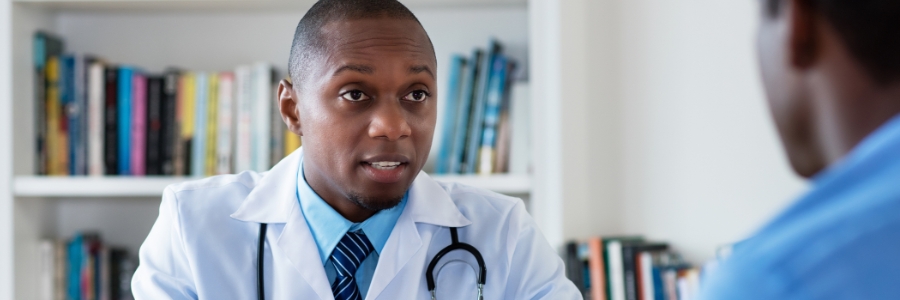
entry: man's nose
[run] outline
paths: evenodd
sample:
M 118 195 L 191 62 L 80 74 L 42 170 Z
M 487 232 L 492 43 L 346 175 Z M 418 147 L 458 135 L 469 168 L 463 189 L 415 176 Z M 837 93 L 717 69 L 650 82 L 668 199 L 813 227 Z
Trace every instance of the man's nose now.
M 375 138 L 383 138 L 389 141 L 395 141 L 407 137 L 411 134 L 411 129 L 407 121 L 405 112 L 399 100 L 390 100 L 379 104 L 373 115 L 372 120 L 369 126 L 369 136 Z

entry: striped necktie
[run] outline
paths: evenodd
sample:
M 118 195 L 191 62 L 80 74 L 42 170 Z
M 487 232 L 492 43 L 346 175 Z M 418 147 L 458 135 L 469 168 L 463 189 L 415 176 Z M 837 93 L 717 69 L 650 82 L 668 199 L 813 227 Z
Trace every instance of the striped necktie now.
M 337 276 L 332 286 L 333 293 L 336 300 L 362 300 L 355 278 L 355 274 L 362 261 L 375 249 L 364 234 L 360 231 L 358 232 L 349 232 L 344 236 L 336 247 L 332 252 L 331 259 L 335 266 L 337 272 Z

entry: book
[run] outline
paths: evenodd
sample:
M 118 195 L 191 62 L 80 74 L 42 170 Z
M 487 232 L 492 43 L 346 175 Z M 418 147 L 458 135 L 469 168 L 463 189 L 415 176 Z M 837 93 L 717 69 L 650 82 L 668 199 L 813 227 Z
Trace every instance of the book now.
M 207 95 L 206 137 L 204 159 L 204 176 L 211 176 L 216 174 L 216 158 L 217 154 L 216 149 L 216 140 L 218 132 L 217 128 L 218 120 L 217 115 L 219 107 L 218 106 L 218 73 L 209 73 L 207 78 L 208 82 L 206 89 L 208 90 Z
M 575 284 L 575 285 L 584 296 L 590 287 L 587 283 L 587 281 L 584 277 L 584 264 L 580 254 L 580 244 L 574 241 L 571 241 L 565 244 L 565 251 L 564 260 L 566 273 L 566 277 Z
M 479 151 L 478 166 L 477 173 L 484 175 L 488 175 L 494 172 L 494 168 L 496 156 L 495 147 L 498 125 L 500 117 L 500 111 L 507 81 L 506 77 L 508 65 L 506 57 L 498 53 L 493 60 L 489 82 L 486 93 L 485 102 L 485 107 L 481 135 L 481 143 Z
M 48 175 L 68 175 L 67 153 L 68 145 L 63 128 L 65 120 L 64 121 L 63 107 L 60 92 L 60 61 L 59 57 L 54 56 L 47 59 L 45 67 L 46 83 L 45 95 L 46 99 L 47 137 L 46 137 L 47 161 Z
M 602 240 L 604 251 L 604 262 L 606 269 L 604 274 L 607 279 L 606 292 L 606 299 L 611 300 L 626 300 L 625 284 L 624 263 L 622 253 L 623 244 L 630 243 L 635 243 L 643 241 L 643 237 L 639 236 L 622 236 L 620 237 L 607 237 Z
M 81 234 L 76 234 L 67 245 L 67 254 L 68 260 L 66 269 L 68 270 L 67 283 L 67 299 L 81 299 L 81 278 L 83 254 L 83 243 Z
M 193 118 L 194 127 L 190 158 L 191 162 L 190 166 L 191 170 L 190 175 L 196 177 L 203 177 L 206 171 L 205 162 L 207 141 L 206 137 L 207 133 L 208 99 L 209 86 L 208 78 L 208 74 L 203 72 L 198 72 L 194 74 L 194 114 Z
M 46 32 L 39 31 L 35 33 L 33 41 L 33 53 L 35 72 L 34 82 L 35 112 L 35 128 L 36 132 L 35 149 L 36 154 L 35 161 L 35 172 L 39 175 L 49 175 L 49 151 L 47 146 L 48 132 L 47 105 L 48 98 L 46 93 L 49 82 L 46 75 L 47 66 L 47 62 L 50 57 L 57 57 L 62 54 L 64 47 L 62 40 L 55 36 Z
M 297 148 L 298 150 L 301 146 L 301 137 L 289 130 L 285 130 L 284 133 L 285 137 L 284 138 L 284 155 L 287 156 L 294 152 Z
M 118 150 L 119 144 L 118 89 L 118 78 L 119 72 L 117 67 L 108 65 L 105 69 L 104 84 L 104 136 L 104 170 L 106 175 L 119 175 L 119 170 Z
M 131 98 L 132 102 L 130 135 L 131 139 L 129 147 L 130 151 L 130 163 L 131 175 L 138 176 L 143 176 L 146 172 L 146 149 L 147 119 L 148 115 L 147 108 L 147 86 L 146 77 L 140 73 L 133 73 L 132 80 L 132 89 Z
M 233 167 L 235 173 L 252 169 L 252 129 L 253 107 L 251 87 L 251 68 L 248 66 L 238 66 L 235 71 L 235 97 L 236 115 L 234 152 Z
M 462 79 L 462 92 L 460 99 L 459 108 L 457 114 L 459 118 L 454 136 L 453 149 L 451 153 L 449 172 L 454 174 L 463 173 L 466 168 L 465 163 L 467 161 L 466 150 L 468 127 L 470 120 L 472 103 L 476 92 L 475 83 L 481 69 L 478 63 L 484 55 L 482 50 L 475 49 L 468 64 L 469 68 Z
M 55 282 L 56 272 L 55 268 L 56 264 L 56 245 L 55 241 L 49 240 L 41 240 L 39 246 L 39 289 L 37 298 L 43 300 L 54 300 L 56 293 L 55 289 L 56 287 Z
M 60 101 L 62 112 L 60 123 L 60 134 L 65 141 L 59 145 L 63 148 L 66 163 L 66 170 L 64 174 L 69 175 L 80 175 L 78 172 L 79 163 L 78 146 L 82 132 L 81 123 L 81 111 L 79 95 L 78 82 L 80 70 L 80 57 L 70 54 L 66 54 L 61 57 L 60 76 Z
M 87 114 L 88 124 L 87 128 L 88 146 L 88 175 L 95 176 L 100 176 L 104 174 L 104 132 L 105 80 L 104 78 L 105 66 L 100 60 L 94 60 L 89 63 L 88 70 L 87 92 L 88 104 Z
M 231 173 L 233 157 L 233 141 L 232 137 L 234 134 L 233 122 L 235 105 L 234 98 L 234 74 L 230 72 L 224 72 L 219 75 L 218 93 L 217 134 L 216 140 L 217 144 L 216 149 L 216 174 L 227 174 Z
M 634 242 L 626 243 L 622 244 L 623 275 L 625 286 L 625 290 L 626 300 L 638 300 L 641 277 L 638 273 L 640 269 L 637 264 L 640 252 L 651 251 L 663 251 L 668 250 L 668 245 L 664 243 L 650 243 L 642 241 L 638 241 Z
M 133 80 L 134 68 L 127 66 L 120 66 L 118 77 L 118 134 L 118 175 L 132 175 L 131 164 L 131 158 L 132 104 Z
M 195 97 L 194 88 L 194 74 L 189 72 L 183 74 L 179 79 L 179 87 L 177 91 L 177 106 L 178 108 L 176 118 L 179 129 L 179 138 L 176 144 L 174 163 L 176 176 L 186 176 L 191 174 L 191 164 L 192 146 L 194 131 L 194 101 Z
M 461 55 L 452 55 L 448 76 L 449 78 L 447 87 L 448 91 L 446 97 L 444 108 L 443 130 L 441 136 L 441 142 L 435 169 L 435 174 L 446 174 L 451 172 L 451 162 L 455 139 L 455 132 L 458 128 L 458 116 L 461 99 L 464 74 L 466 70 L 467 59 Z
M 253 130 L 251 134 L 253 148 L 252 149 L 252 169 L 258 172 L 263 172 L 268 170 L 271 166 L 271 156 L 270 152 L 271 134 L 271 108 L 273 100 L 272 93 L 272 83 L 275 78 L 272 67 L 266 63 L 258 63 L 253 66 L 251 76 L 252 85 L 251 87 L 253 110 Z
M 272 79 L 270 82 L 270 94 L 269 98 L 270 106 L 270 119 L 271 123 L 270 130 L 270 141 L 269 146 L 270 154 L 267 169 L 275 165 L 285 157 L 284 147 L 286 126 L 281 116 L 280 108 L 277 104 L 275 92 L 277 91 L 278 85 L 274 69 L 272 70 Z
M 491 81 L 493 63 L 499 55 L 501 48 L 499 42 L 495 40 L 491 40 L 487 53 L 481 58 L 479 75 L 475 81 L 475 87 L 473 101 L 470 110 L 470 120 L 467 133 L 465 169 L 463 173 L 468 174 L 473 174 L 477 172 L 480 146 L 482 140 L 483 124 L 488 90 L 488 86 Z
M 163 85 L 164 77 L 160 76 L 148 76 L 146 79 L 146 97 L 147 109 L 146 118 L 147 122 L 146 131 L 145 164 L 145 175 L 163 175 L 162 152 L 166 150 L 159 144 L 163 143 L 163 95 L 164 89 Z
M 73 115 L 74 120 L 70 121 L 70 127 L 73 128 L 77 127 L 77 129 L 71 129 L 71 131 L 79 131 L 74 138 L 74 143 L 70 143 L 72 146 L 71 160 L 74 160 L 72 175 L 87 175 L 88 167 L 88 110 L 87 87 L 88 74 L 87 73 L 87 64 L 90 58 L 81 55 L 75 56 L 73 91 L 74 95 L 72 104 L 74 107 L 70 108 L 70 115 Z
M 606 300 L 606 280 L 607 280 L 605 272 L 606 266 L 603 257 L 603 240 L 599 237 L 591 237 L 586 243 L 588 250 L 588 269 L 590 281 L 590 295 L 592 300 Z
M 166 71 L 163 77 L 162 102 L 161 108 L 162 112 L 161 133 L 159 148 L 160 148 L 160 157 L 161 171 L 163 175 L 175 175 L 175 168 L 176 148 L 178 148 L 180 137 L 180 126 L 178 94 L 179 78 L 179 70 L 171 69 Z
M 510 87 L 510 102 L 508 110 L 510 113 L 510 117 L 509 121 L 513 129 L 510 135 L 509 147 L 508 172 L 514 174 L 526 174 L 530 173 L 531 154 L 530 139 L 531 132 L 530 88 L 529 83 L 517 82 Z
M 495 150 L 494 173 L 509 173 L 510 152 L 512 139 L 511 110 L 512 96 L 511 98 L 512 87 L 515 81 L 513 74 L 516 69 L 516 64 L 513 60 L 508 60 L 506 82 L 504 85 L 503 99 L 501 103 L 500 114 L 496 131 L 497 135 L 495 145 Z

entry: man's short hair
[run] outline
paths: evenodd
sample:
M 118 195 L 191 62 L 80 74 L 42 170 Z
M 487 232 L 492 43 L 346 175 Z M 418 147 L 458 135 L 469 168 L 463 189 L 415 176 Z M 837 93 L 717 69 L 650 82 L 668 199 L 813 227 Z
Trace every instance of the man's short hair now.
M 318 0 L 301 19 L 297 25 L 293 39 L 288 66 L 289 74 L 296 87 L 300 84 L 303 76 L 308 73 L 309 65 L 315 60 L 320 59 L 328 47 L 327 38 L 322 35 L 321 28 L 333 21 L 373 18 L 387 18 L 407 20 L 414 20 L 421 26 L 414 14 L 406 7 L 396 0 Z
M 863 66 L 867 72 L 877 83 L 885 85 L 900 80 L 900 0 L 809 0 L 814 9 L 828 21 L 836 30 L 850 52 Z M 766 10 L 772 16 L 777 16 L 784 0 L 766 0 Z

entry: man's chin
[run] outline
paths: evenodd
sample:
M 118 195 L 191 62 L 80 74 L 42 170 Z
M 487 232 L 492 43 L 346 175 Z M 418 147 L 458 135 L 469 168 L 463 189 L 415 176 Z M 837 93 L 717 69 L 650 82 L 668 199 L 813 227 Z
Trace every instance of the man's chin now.
M 366 196 L 358 194 L 351 194 L 348 198 L 357 205 L 365 209 L 373 211 L 378 211 L 395 207 L 401 202 L 403 198 L 403 194 L 398 195 L 394 196 Z

